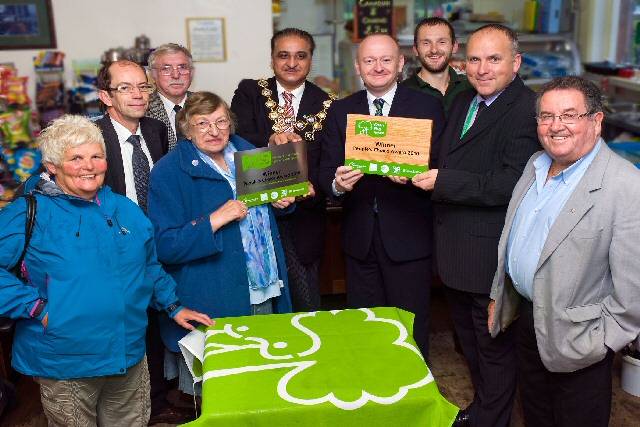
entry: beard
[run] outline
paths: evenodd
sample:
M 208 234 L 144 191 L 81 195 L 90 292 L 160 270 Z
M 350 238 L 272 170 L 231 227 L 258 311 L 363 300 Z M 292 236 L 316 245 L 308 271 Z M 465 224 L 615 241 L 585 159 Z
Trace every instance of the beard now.
M 452 58 L 452 54 L 447 55 L 443 52 L 439 51 L 438 54 L 445 57 L 445 59 L 440 66 L 436 67 L 431 65 L 421 56 L 418 57 L 421 64 L 423 68 L 427 70 L 428 72 L 436 74 L 444 72 L 448 68 L 450 59 Z

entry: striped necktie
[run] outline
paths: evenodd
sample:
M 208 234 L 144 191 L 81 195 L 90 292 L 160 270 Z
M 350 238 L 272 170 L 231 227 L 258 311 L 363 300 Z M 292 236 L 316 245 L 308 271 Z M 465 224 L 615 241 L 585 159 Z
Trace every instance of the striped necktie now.
M 285 118 L 285 123 L 286 125 L 283 132 L 294 132 L 293 123 L 295 118 L 293 106 L 292 102 L 293 100 L 293 93 L 284 91 L 282 94 L 285 102 L 284 107 L 284 112 L 283 114 Z

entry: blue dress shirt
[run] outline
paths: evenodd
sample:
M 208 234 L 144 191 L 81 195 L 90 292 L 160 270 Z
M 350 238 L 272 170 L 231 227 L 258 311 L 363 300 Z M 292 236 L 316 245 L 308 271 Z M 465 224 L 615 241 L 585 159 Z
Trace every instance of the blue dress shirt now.
M 591 151 L 559 174 L 546 180 L 552 162 L 551 158 L 546 152 L 539 156 L 533 163 L 535 170 L 535 179 L 517 209 L 508 239 L 507 248 L 506 271 L 511 278 L 517 292 L 531 302 L 533 294 L 533 279 L 541 253 L 550 230 L 560 212 L 578 184 L 599 150 L 602 143 L 601 139 Z

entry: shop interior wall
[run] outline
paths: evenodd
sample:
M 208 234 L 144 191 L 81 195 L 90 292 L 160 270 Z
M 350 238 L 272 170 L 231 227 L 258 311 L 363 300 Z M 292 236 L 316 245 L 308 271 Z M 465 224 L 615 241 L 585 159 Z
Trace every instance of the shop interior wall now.
M 270 74 L 269 40 L 272 34 L 271 0 L 183 0 L 179 2 L 172 0 L 111 0 L 107 1 L 89 0 L 52 0 L 53 11 L 58 45 L 58 49 L 66 53 L 65 63 L 67 83 L 72 80 L 71 61 L 99 58 L 105 50 L 114 47 L 132 47 L 136 36 L 143 34 L 150 38 L 152 48 L 168 41 L 187 45 L 186 17 L 225 17 L 227 58 L 226 62 L 208 63 L 196 63 L 196 73 L 192 89 L 214 91 L 230 102 L 235 86 L 243 78 L 256 78 Z M 34 94 L 34 76 L 32 60 L 37 50 L 0 50 L 0 62 L 14 62 L 22 76 L 29 76 L 30 94 Z
M 616 57 L 617 49 L 617 37 L 620 20 L 620 14 L 621 0 L 581 0 L 578 12 L 578 44 L 580 48 L 583 62 L 603 61 L 607 60 L 615 62 L 619 59 Z

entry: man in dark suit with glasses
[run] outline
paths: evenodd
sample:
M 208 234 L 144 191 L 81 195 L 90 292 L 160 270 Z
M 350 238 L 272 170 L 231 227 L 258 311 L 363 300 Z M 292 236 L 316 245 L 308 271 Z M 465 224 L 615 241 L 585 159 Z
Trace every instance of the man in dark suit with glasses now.
M 121 60 L 103 66 L 98 74 L 97 82 L 100 100 L 106 107 L 106 114 L 96 122 L 102 132 L 105 141 L 108 166 L 105 178 L 105 184 L 109 185 L 114 192 L 124 195 L 134 201 L 146 212 L 149 175 L 153 166 L 168 150 L 169 145 L 167 127 L 159 120 L 145 116 L 149 102 L 150 95 L 154 90 L 154 86 L 148 82 L 146 73 L 141 66 L 131 61 Z M 181 423 L 188 420 L 188 413 L 172 406 L 166 398 L 169 387 L 164 377 L 164 349 L 157 324 L 157 311 L 148 309 L 147 354 L 151 387 L 151 424 L 160 422 L 169 423 Z

